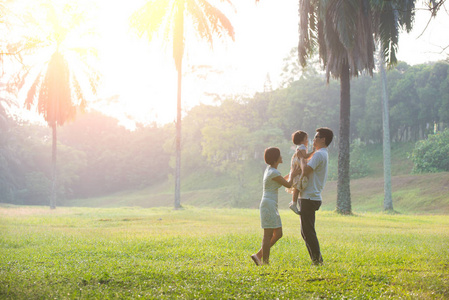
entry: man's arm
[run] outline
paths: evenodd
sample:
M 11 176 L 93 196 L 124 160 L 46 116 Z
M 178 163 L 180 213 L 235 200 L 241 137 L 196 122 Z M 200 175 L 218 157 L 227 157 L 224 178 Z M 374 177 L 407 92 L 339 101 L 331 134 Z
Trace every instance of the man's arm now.
M 322 163 L 322 157 L 318 152 L 316 155 L 315 154 L 304 167 L 304 168 L 303 172 L 304 176 L 308 176 L 314 171 L 314 167 L 315 168 Z M 313 167 L 309 166 L 312 165 Z
M 317 155 L 312 156 L 312 157 L 309 161 L 304 167 L 304 168 L 303 172 L 304 176 L 308 176 L 323 162 L 323 158 L 321 154 L 319 152 L 315 154 Z

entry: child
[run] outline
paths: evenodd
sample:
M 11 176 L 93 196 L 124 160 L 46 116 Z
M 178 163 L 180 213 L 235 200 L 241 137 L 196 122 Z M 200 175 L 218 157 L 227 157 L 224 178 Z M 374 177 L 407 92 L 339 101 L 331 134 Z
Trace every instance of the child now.
M 290 187 L 292 186 L 293 179 L 286 180 L 277 169 L 278 165 L 283 162 L 282 157 L 278 148 L 271 147 L 266 149 L 264 155 L 264 159 L 268 166 L 267 167 L 264 173 L 263 182 L 263 194 L 260 205 L 261 226 L 264 230 L 262 246 L 256 254 L 250 255 L 256 265 L 269 264 L 269 259 L 270 249 L 282 236 L 282 225 L 278 210 L 278 190 L 281 186 Z M 300 167 L 294 167 L 290 171 L 292 179 L 300 173 Z
M 310 153 L 307 153 L 308 140 L 308 136 L 306 132 L 300 130 L 292 133 L 292 142 L 297 145 L 296 152 L 292 157 L 291 162 L 292 169 L 295 165 L 296 166 L 301 168 L 299 169 L 304 170 L 306 164 L 308 159 L 312 157 L 314 152 Z M 308 182 L 308 177 L 304 176 L 302 171 L 301 171 L 300 175 L 296 176 L 289 175 L 293 178 L 293 184 L 291 188 L 287 188 L 286 191 L 292 194 L 292 200 L 289 205 L 290 209 L 297 214 L 300 215 L 300 210 L 299 212 L 297 202 L 299 195 L 299 193 L 304 190 L 307 186 Z

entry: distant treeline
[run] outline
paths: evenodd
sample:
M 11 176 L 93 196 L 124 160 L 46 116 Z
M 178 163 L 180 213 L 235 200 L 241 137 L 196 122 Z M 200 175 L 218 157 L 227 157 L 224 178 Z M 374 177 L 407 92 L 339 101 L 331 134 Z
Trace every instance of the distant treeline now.
M 339 114 L 339 83 L 332 80 L 328 85 L 323 77 L 315 75 L 292 82 L 289 87 L 257 94 L 253 98 L 225 99 L 218 106 L 204 105 L 196 106 L 185 115 L 182 125 L 182 177 L 200 171 L 213 172 L 238 180 L 238 189 L 244 189 L 249 167 L 263 170 L 263 150 L 269 146 L 279 146 L 288 161 L 291 154 L 291 134 L 298 129 L 305 130 L 313 137 L 316 127 L 326 126 L 333 129 L 338 140 Z M 137 126 L 136 131 L 129 131 L 119 125 L 117 120 L 94 111 L 77 117 L 76 121 L 58 129 L 59 205 L 66 199 L 81 198 L 104 195 L 115 192 L 157 185 L 171 178 L 174 165 L 174 124 L 159 126 Z M 390 113 L 391 139 L 396 142 L 417 141 L 426 137 L 436 129 L 441 130 L 449 124 L 449 89 L 448 62 L 411 66 L 401 63 L 387 73 Z M 9 116 L 0 105 L 0 202 L 20 204 L 47 204 L 51 186 L 51 132 L 48 128 L 31 124 L 21 124 Z M 364 143 L 382 143 L 381 86 L 378 74 L 373 77 L 362 76 L 351 81 L 351 139 Z M 336 152 L 337 141 L 332 145 Z

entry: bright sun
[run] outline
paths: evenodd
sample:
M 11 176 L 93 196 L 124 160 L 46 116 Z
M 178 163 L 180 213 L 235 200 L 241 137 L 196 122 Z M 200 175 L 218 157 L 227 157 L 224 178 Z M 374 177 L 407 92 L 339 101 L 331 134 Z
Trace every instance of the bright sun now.
M 164 53 L 161 45 L 150 45 L 146 40 L 138 38 L 136 34 L 130 29 L 129 20 L 132 13 L 143 4 L 145 0 L 124 3 L 123 1 L 89 0 L 68 1 L 64 0 L 42 1 L 25 0 L 16 3 L 16 9 L 20 11 L 33 11 L 27 25 L 33 24 L 27 32 L 30 36 L 39 36 L 41 40 L 46 41 L 47 46 L 37 52 L 28 61 L 38 69 L 42 67 L 59 45 L 59 50 L 63 51 L 72 71 L 82 75 L 82 65 L 78 54 L 94 49 L 97 59 L 83 57 L 101 74 L 101 80 L 97 90 L 97 95 L 86 93 L 89 107 L 120 119 L 121 123 L 129 128 L 133 128 L 135 122 L 147 124 L 155 122 L 160 123 L 172 122 L 175 118 L 176 112 L 176 75 L 171 56 Z M 77 76 L 81 83 L 90 84 L 86 76 Z M 21 93 L 20 98 L 26 98 L 26 91 Z
M 132 13 L 143 4 L 145 0 L 124 3 L 123 1 L 107 1 L 97 0 L 99 12 L 96 27 L 100 35 L 100 42 L 98 46 L 103 74 L 103 83 L 97 95 L 101 99 L 97 103 L 97 108 L 108 114 L 119 118 L 125 126 L 132 127 L 134 121 L 142 123 L 150 123 L 155 122 L 164 123 L 174 121 L 176 113 L 176 75 L 171 56 L 164 53 L 162 45 L 149 45 L 145 39 L 139 39 L 129 26 L 129 19 Z

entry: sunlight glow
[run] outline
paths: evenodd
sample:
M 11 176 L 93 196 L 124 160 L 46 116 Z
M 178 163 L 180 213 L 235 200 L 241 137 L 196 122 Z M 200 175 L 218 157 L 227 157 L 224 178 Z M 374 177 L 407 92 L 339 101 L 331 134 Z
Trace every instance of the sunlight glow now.
M 161 36 L 155 36 L 150 45 L 147 38 L 140 38 L 130 29 L 129 19 L 133 12 L 144 4 L 147 0 L 140 0 L 131 2 L 98 0 L 80 0 L 70 2 L 73 7 L 87 7 L 91 10 L 89 16 L 94 22 L 79 23 L 80 31 L 67 32 L 59 28 L 54 35 L 59 38 L 67 33 L 63 46 L 67 48 L 77 47 L 82 48 L 94 47 L 98 50 L 99 63 L 98 67 L 102 72 L 101 84 L 98 89 L 97 98 L 90 96 L 89 107 L 120 119 L 128 127 L 132 127 L 133 121 L 145 124 L 174 122 L 176 115 L 176 73 L 170 48 L 164 47 Z M 183 113 L 200 103 L 215 104 L 217 99 L 237 95 L 250 97 L 257 91 L 262 91 L 264 81 L 268 72 L 278 72 L 282 58 L 274 60 L 273 57 L 280 57 L 289 52 L 296 42 L 296 10 L 287 12 L 289 6 L 284 3 L 271 3 L 267 1 L 256 6 L 253 2 L 243 3 L 234 3 L 235 7 L 227 10 L 219 0 L 236 31 L 236 42 L 215 42 L 213 52 L 205 42 L 198 42 L 198 37 L 186 28 L 186 50 L 184 59 L 182 97 Z M 60 20 L 59 13 L 71 14 L 70 9 L 63 10 L 65 0 L 57 1 L 55 13 L 47 19 L 36 13 L 35 18 L 42 18 L 39 22 L 54 24 Z M 267 24 L 264 11 L 271 11 L 273 16 L 281 20 L 275 24 Z M 27 1 L 35 6 L 49 4 L 49 0 Z M 267 43 L 267 34 L 276 35 L 272 42 Z M 40 34 L 46 34 L 46 27 L 39 29 Z M 287 47 L 281 40 L 290 40 Z M 282 19 L 277 17 L 282 15 L 291 17 Z M 91 35 L 81 34 L 82 29 Z M 271 77 L 274 82 L 277 74 Z M 282 32 L 281 36 L 275 32 Z
M 139 38 L 130 27 L 129 19 L 135 10 L 141 7 L 147 0 L 124 1 L 114 0 L 78 0 L 74 1 L 62 0 L 16 0 L 17 11 L 25 11 L 24 6 L 32 7 L 32 14 L 28 17 L 30 21 L 40 23 L 29 34 L 37 36 L 47 36 L 56 40 L 66 37 L 61 47 L 74 50 L 79 53 L 94 48 L 98 56 L 96 65 L 103 75 L 95 97 L 93 94 L 86 95 L 90 107 L 117 118 L 129 128 L 133 128 L 135 122 L 146 124 L 156 123 L 161 124 L 174 122 L 176 115 L 176 74 L 170 46 L 164 48 L 161 36 L 155 36 L 150 44 L 146 37 Z M 206 42 L 199 42 L 196 36 L 187 35 L 183 71 L 182 103 L 184 113 L 199 103 L 216 104 L 223 98 L 237 96 L 250 97 L 256 92 L 262 92 L 268 73 L 275 89 L 279 86 L 283 60 L 297 44 L 298 3 L 286 1 L 260 1 L 257 5 L 252 1 L 233 1 L 235 10 L 223 7 L 236 32 L 235 42 L 216 42 L 212 51 Z M 398 58 L 411 63 L 418 58 L 425 61 L 426 55 L 414 52 L 422 41 L 416 40 L 416 35 L 408 36 L 404 34 L 400 40 Z M 70 54 L 66 58 L 75 66 L 74 70 L 79 74 L 86 71 Z M 54 14 L 45 15 L 41 9 L 54 3 Z M 44 56 L 49 58 L 54 48 L 35 57 L 41 63 Z M 433 42 L 437 43 L 441 33 L 432 30 Z M 78 15 L 79 11 L 85 11 L 89 13 L 85 16 Z M 86 76 L 82 81 L 84 86 L 89 84 Z M 51 34 L 51 23 L 57 29 Z M 76 29 L 67 31 L 73 24 Z M 407 53 L 415 53 L 412 58 Z M 444 55 L 439 54 L 440 59 L 444 59 Z M 423 42 L 429 45 L 429 39 Z

